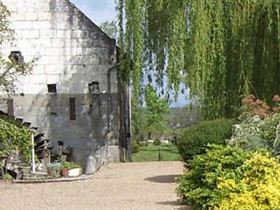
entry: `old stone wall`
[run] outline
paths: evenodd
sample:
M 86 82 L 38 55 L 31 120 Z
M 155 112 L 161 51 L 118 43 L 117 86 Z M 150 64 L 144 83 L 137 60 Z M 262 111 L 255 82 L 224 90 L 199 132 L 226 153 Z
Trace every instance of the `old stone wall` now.
M 111 72 L 111 92 L 112 104 L 108 110 L 108 79 L 107 75 L 108 69 L 115 65 L 115 40 L 111 39 L 105 34 L 88 18 L 72 4 L 67 0 L 1 0 L 11 12 L 11 26 L 15 31 L 15 38 L 14 44 L 2 47 L 3 54 L 8 57 L 11 51 L 20 51 L 24 57 L 25 61 L 29 61 L 34 57 L 38 59 L 31 75 L 21 78 L 17 85 L 17 93 L 21 95 L 14 96 L 14 106 L 15 116 L 23 117 L 25 121 L 32 121 L 32 126 L 39 127 L 41 131 L 46 133 L 46 137 L 54 141 L 61 140 L 67 144 L 74 147 L 73 160 L 80 162 L 85 169 L 87 165 L 97 168 L 109 161 L 119 160 L 118 153 L 119 109 L 118 94 L 118 85 L 116 71 Z M 98 82 L 100 95 L 90 95 L 88 84 L 94 81 Z M 75 99 L 75 120 L 70 120 L 70 97 Z M 47 85 L 55 85 L 56 93 L 51 93 Z M 88 171 L 95 171 L 91 167 Z

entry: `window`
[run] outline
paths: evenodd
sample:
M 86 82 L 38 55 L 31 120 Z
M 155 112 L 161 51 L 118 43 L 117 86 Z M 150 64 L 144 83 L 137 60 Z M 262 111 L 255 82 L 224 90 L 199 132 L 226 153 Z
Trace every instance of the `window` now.
M 57 91 L 56 84 L 49 84 L 47 86 L 48 88 L 48 92 L 51 93 L 56 93 Z
M 69 101 L 69 106 L 70 116 L 70 120 L 76 120 L 76 109 L 75 98 L 70 98 Z
M 90 94 L 95 95 L 99 95 L 100 91 L 99 86 L 99 82 L 95 81 L 91 82 L 93 83 L 88 84 L 89 92 Z

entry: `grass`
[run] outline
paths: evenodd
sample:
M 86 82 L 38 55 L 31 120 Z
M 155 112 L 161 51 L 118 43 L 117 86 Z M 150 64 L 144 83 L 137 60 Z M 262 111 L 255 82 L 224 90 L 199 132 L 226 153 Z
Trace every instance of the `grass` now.
M 179 161 L 181 160 L 181 156 L 179 155 L 177 147 L 173 145 L 156 145 L 150 144 L 146 146 L 140 146 L 139 151 L 138 153 L 133 153 L 132 157 L 132 161 L 136 162 L 155 161 Z

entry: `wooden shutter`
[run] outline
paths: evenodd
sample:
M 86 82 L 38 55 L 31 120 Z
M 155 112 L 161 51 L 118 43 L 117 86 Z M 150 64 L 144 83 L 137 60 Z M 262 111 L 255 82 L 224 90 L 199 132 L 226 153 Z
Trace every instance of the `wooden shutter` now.
M 70 116 L 70 120 L 76 120 L 76 107 L 75 98 L 70 98 L 69 101 L 69 106 Z

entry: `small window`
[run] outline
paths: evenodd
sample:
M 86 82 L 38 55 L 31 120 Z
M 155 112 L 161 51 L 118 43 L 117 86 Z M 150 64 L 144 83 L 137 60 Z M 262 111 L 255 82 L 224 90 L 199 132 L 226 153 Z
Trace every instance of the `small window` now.
M 69 101 L 69 106 L 70 116 L 70 120 L 76 120 L 76 109 L 75 98 L 70 98 Z
M 95 95 L 99 95 L 100 94 L 99 83 L 100 82 L 94 81 L 92 83 L 88 84 L 89 92 L 90 94 Z
M 56 93 L 57 91 L 56 84 L 49 84 L 47 86 L 48 88 L 48 92 L 51 93 Z

